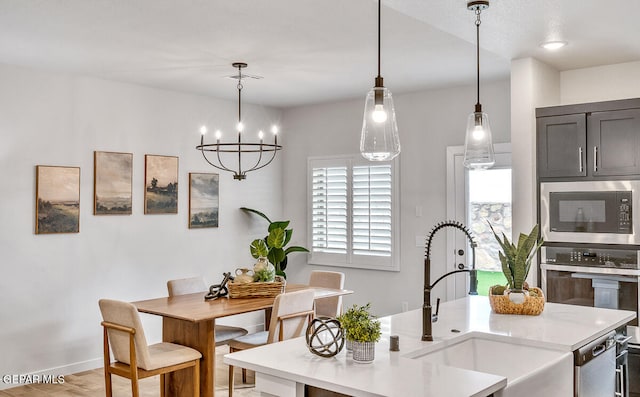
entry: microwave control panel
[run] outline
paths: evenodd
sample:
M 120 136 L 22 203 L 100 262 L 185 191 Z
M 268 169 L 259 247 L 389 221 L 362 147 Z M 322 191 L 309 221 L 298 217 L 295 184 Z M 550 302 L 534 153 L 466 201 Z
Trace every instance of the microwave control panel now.
M 543 263 L 579 266 L 600 267 L 628 269 L 640 269 L 638 257 L 640 251 L 634 250 L 610 249 L 596 249 L 566 246 L 568 247 L 544 247 L 542 261 Z
M 631 199 L 631 192 L 618 192 L 618 228 L 620 232 L 624 232 L 626 233 L 633 232 L 632 228 Z

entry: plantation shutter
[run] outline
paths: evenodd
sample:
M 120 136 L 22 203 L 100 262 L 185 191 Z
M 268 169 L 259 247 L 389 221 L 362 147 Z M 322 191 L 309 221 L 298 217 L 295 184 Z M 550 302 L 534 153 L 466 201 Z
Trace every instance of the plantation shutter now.
M 353 219 L 352 223 L 353 237 L 352 249 L 354 255 L 390 256 L 392 247 L 392 177 L 390 165 L 382 165 L 378 166 L 353 166 Z
M 393 162 L 387 163 L 370 163 L 358 156 L 342 157 L 310 158 L 308 173 L 309 199 L 308 233 L 311 250 L 310 263 L 321 265 L 340 266 L 384 270 L 399 270 L 399 254 L 396 250 L 399 232 L 397 224 L 398 208 L 397 190 L 395 186 L 396 173 Z
M 332 253 L 347 254 L 348 225 L 347 166 L 340 167 L 327 167 L 313 168 L 312 175 L 312 235 L 313 241 L 312 246 L 314 251 Z

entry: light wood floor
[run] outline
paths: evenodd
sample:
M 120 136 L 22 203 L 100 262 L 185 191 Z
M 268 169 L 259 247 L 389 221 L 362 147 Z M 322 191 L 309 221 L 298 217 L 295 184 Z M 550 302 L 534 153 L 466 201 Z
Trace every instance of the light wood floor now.
M 65 375 L 63 384 L 33 384 L 15 387 L 10 389 L 0 390 L 0 397 L 105 397 L 104 374 L 102 367 L 97 369 L 70 375 Z M 215 392 L 216 396 L 228 396 L 228 368 L 222 361 L 222 356 L 228 352 L 228 348 L 224 346 L 217 348 L 216 361 L 216 379 Z M 258 397 L 260 394 L 254 390 L 253 385 L 254 379 L 252 371 L 248 371 L 247 384 L 242 385 L 240 369 L 236 368 L 234 396 L 243 397 Z M 140 380 L 140 397 L 156 397 L 160 395 L 159 388 L 159 376 Z M 131 387 L 128 379 L 113 375 L 113 397 L 126 397 L 131 396 Z

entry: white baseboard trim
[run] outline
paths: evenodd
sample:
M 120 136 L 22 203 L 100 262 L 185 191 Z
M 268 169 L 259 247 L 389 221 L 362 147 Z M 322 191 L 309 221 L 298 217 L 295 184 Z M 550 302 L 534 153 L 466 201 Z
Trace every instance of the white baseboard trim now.
M 67 365 L 38 371 L 26 374 L 3 374 L 0 378 L 0 390 L 21 386 L 32 383 L 62 383 L 63 376 L 94 369 L 99 368 L 103 366 L 103 358 L 97 358 L 95 359 L 74 363 Z

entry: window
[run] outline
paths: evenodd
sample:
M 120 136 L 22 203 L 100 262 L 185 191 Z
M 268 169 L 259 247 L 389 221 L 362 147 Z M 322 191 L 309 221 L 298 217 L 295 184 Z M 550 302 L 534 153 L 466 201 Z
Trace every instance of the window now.
M 358 157 L 348 157 L 310 158 L 308 163 L 309 205 L 309 230 L 311 253 L 310 263 L 315 264 L 399 271 L 399 258 L 397 246 L 399 228 L 397 226 L 398 212 L 396 162 L 372 163 Z

